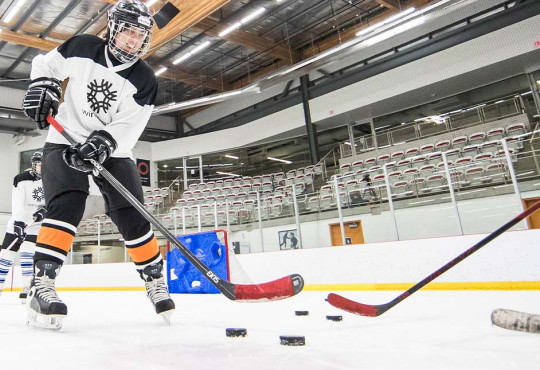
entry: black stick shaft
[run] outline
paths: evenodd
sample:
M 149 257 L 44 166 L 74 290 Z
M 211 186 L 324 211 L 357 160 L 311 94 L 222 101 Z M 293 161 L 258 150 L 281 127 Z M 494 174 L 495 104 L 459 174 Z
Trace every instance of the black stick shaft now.
M 524 211 L 505 224 L 500 227 L 452 260 L 404 292 L 389 303 L 389 307 L 385 311 L 406 298 L 432 281 L 436 278 L 468 257 L 512 227 L 527 217 L 540 208 L 540 201 L 538 201 L 529 208 Z
M 129 191 L 108 171 L 97 161 L 90 159 L 90 162 L 98 173 L 102 176 L 147 220 L 175 247 L 223 294 L 230 299 L 235 299 L 234 284 L 224 281 L 215 273 L 194 255 L 189 249 L 169 232 Z M 65 138 L 72 144 L 77 143 L 52 116 L 48 116 L 47 121 Z

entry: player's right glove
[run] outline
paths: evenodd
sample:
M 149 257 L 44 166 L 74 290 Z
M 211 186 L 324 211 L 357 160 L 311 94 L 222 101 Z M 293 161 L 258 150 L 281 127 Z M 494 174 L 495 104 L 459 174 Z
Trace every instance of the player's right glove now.
M 63 158 L 67 165 L 79 171 L 90 173 L 94 168 L 89 160 L 92 159 L 102 163 L 108 158 L 109 158 L 117 147 L 117 144 L 113 137 L 107 132 L 103 130 L 93 131 L 83 144 L 77 143 L 64 150 L 63 154 Z
M 33 215 L 34 222 L 40 222 L 44 219 L 47 212 L 47 210 L 45 206 L 40 206 Z
M 14 224 L 14 232 L 17 236 L 17 237 L 20 242 L 24 241 L 24 240 L 26 236 L 25 227 L 26 229 L 26 224 L 22 221 L 15 221 Z
M 28 89 L 23 101 L 23 109 L 25 114 L 30 118 L 35 121 L 39 129 L 43 129 L 47 128 L 49 124 L 46 120 L 47 115 L 51 114 L 54 117 L 58 112 L 59 101 L 62 94 L 61 82 L 58 79 L 42 77 L 31 81 Z

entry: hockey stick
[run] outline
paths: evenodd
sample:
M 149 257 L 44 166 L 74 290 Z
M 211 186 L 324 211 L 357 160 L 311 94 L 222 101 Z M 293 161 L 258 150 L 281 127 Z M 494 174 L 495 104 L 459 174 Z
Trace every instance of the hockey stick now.
M 108 181 L 136 210 L 158 230 L 162 233 L 169 242 L 176 248 L 223 294 L 230 300 L 239 301 L 259 301 L 276 300 L 288 298 L 300 292 L 304 285 L 303 278 L 297 274 L 290 275 L 273 281 L 260 284 L 243 285 L 231 283 L 223 280 L 200 260 L 182 243 L 177 239 L 148 211 L 144 207 L 124 186 L 97 161 L 91 159 L 90 162 L 96 171 Z M 48 116 L 47 121 L 65 138 L 72 144 L 77 143 L 52 116 Z
M 336 307 L 352 313 L 364 316 L 376 317 L 382 314 L 402 301 L 460 262 L 474 253 L 500 235 L 527 217 L 540 208 L 540 200 L 533 205 L 493 232 L 464 252 L 407 290 L 391 301 L 387 303 L 379 305 L 369 305 L 353 301 L 334 293 L 329 294 L 326 300 L 332 305 Z
M 3 258 L 6 253 L 15 245 L 18 240 L 16 237 L 6 249 L 2 249 L 0 255 L 0 259 Z M 24 230 L 26 234 L 26 232 L 34 223 L 34 221 L 31 221 L 25 228 Z

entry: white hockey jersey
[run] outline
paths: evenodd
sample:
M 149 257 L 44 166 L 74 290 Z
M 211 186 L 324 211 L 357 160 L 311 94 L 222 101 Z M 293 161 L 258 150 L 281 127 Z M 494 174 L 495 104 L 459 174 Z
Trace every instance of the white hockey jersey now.
M 95 35 L 78 35 L 68 40 L 60 46 L 44 55 L 39 55 L 34 58 L 32 64 L 31 78 L 52 77 L 61 81 L 70 78 L 64 94 L 64 101 L 60 106 L 56 119 L 74 139 L 83 143 L 91 132 L 97 130 L 106 130 L 116 141 L 118 146 L 112 157 L 132 157 L 131 151 L 148 123 L 157 91 L 157 81 L 154 72 L 146 62 L 141 60 L 121 65 L 107 50 L 106 42 Z M 53 128 L 49 128 L 47 143 L 69 144 L 66 139 Z
M 45 205 L 44 195 L 41 178 L 38 181 L 30 171 L 25 171 L 15 176 L 13 184 L 12 195 L 12 215 L 8 223 L 6 232 L 14 233 L 14 229 L 13 226 L 15 221 L 22 221 L 28 226 L 33 220 L 33 215 L 41 205 Z M 37 224 L 33 223 L 27 230 L 27 235 L 37 235 L 41 223 Z

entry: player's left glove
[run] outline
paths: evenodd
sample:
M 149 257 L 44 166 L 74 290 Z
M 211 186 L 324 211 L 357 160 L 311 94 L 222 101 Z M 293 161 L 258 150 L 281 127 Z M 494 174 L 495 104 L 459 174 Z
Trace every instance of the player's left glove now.
M 40 222 L 44 219 L 47 212 L 47 210 L 45 206 L 40 206 L 33 215 L 34 222 Z
M 83 172 L 90 173 L 94 168 L 89 160 L 92 159 L 102 163 L 110 157 L 117 147 L 117 144 L 113 137 L 107 132 L 103 130 L 99 130 L 91 133 L 85 143 L 81 144 L 77 143 L 63 151 L 63 159 L 69 166 Z
M 26 229 L 26 224 L 22 221 L 15 221 L 14 224 L 14 233 L 16 234 L 19 241 L 19 242 L 23 242 L 26 236 L 25 227 Z
M 58 112 L 59 103 L 62 93 L 61 83 L 58 79 L 43 77 L 31 81 L 28 89 L 23 101 L 23 111 L 28 117 L 35 121 L 39 129 L 44 129 L 50 125 L 46 120 L 47 115 L 51 114 L 54 118 Z

